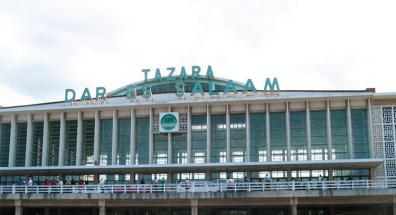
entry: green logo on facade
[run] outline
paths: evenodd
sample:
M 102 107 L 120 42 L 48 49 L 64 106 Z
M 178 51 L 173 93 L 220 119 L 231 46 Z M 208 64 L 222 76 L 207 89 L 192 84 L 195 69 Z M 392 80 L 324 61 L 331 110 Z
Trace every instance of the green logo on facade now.
M 172 114 L 166 114 L 162 116 L 160 123 L 161 126 L 164 130 L 169 131 L 174 130 L 177 125 L 177 118 Z

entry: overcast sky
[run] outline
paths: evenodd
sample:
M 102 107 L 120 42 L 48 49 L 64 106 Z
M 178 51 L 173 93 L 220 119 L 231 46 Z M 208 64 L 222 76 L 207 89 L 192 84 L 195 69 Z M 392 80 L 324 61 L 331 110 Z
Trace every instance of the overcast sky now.
M 396 1 L 361 1 L 318 1 L 247 0 L 233 1 L 229 0 L 219 1 L 211 0 L 181 1 L 100 1 L 66 0 L 30 1 L 0 0 L 0 105 L 6 106 L 64 100 L 64 88 L 75 88 L 79 97 L 84 87 L 104 86 L 109 91 L 134 82 L 143 80 L 142 68 L 165 68 L 171 66 L 189 68 L 193 65 L 207 66 L 212 65 L 215 76 L 244 82 L 251 77 L 257 88 L 262 89 L 266 77 L 277 77 L 282 90 L 303 89 L 346 89 L 359 90 L 374 86 L 378 92 L 396 92 Z

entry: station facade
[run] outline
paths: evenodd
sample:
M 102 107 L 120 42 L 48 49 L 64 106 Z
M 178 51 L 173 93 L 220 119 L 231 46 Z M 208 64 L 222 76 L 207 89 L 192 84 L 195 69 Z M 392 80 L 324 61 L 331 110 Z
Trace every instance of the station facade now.
M 153 183 L 161 178 L 168 183 L 179 183 L 185 180 L 220 182 L 230 179 L 240 181 L 261 182 L 267 176 L 276 181 L 355 180 L 393 179 L 396 175 L 395 137 L 396 121 L 396 93 L 377 93 L 371 88 L 359 91 L 280 90 L 277 82 L 271 89 L 257 90 L 250 85 L 209 76 L 188 77 L 184 79 L 154 78 L 122 87 L 96 99 L 84 90 L 82 99 L 70 99 L 70 95 L 65 94 L 65 101 L 0 108 L 0 185 L 12 185 L 31 177 L 36 185 L 47 179 L 58 180 L 70 180 L 74 183 L 82 180 L 87 184 L 97 184 L 102 179 L 108 184 Z M 220 203 L 214 207 L 200 208 L 199 214 L 294 214 L 289 208 L 263 206 L 258 203 L 251 207 L 228 211 L 226 201 L 217 199 Z M 321 203 L 315 202 L 299 208 L 299 214 L 308 214 L 310 206 L 315 205 L 312 214 L 336 214 L 332 208 L 320 209 Z M 139 207 L 128 210 L 121 208 L 108 209 L 109 214 L 141 214 Z M 177 209 L 177 200 L 174 206 L 167 205 L 167 214 L 190 214 L 190 207 Z M 386 214 L 395 198 L 392 193 L 387 201 L 374 205 Z M 143 214 L 159 214 L 163 210 L 154 208 Z M 296 198 L 293 193 L 288 201 L 287 205 Z M 15 199 L 23 204 L 27 200 Z M 24 211 L 36 211 L 34 207 Z M 372 198 L 382 197 L 382 193 Z M 3 208 L 4 213 L 10 208 Z

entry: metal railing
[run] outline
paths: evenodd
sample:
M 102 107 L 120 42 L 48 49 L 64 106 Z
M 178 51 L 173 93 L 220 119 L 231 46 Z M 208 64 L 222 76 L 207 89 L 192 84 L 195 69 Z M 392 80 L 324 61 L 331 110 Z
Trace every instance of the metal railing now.
M 20 185 L 4 185 L 0 186 L 0 194 L 11 193 L 13 194 L 18 193 L 30 194 L 28 193 L 56 193 L 60 194 L 73 193 L 182 193 L 191 192 L 195 193 L 200 192 L 255 192 L 278 191 L 312 190 L 334 190 L 379 189 L 396 188 L 396 179 L 375 180 L 319 181 L 306 181 L 298 182 L 294 181 L 282 182 L 234 182 L 219 183 L 205 182 L 196 182 L 172 184 L 108 184 L 104 185 L 100 184 L 96 185 Z

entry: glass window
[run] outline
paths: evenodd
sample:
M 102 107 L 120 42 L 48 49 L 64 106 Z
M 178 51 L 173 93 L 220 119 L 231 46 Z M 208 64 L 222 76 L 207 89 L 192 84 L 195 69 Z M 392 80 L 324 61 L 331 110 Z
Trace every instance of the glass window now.
M 75 165 L 76 163 L 76 153 L 77 133 L 77 120 L 69 120 L 71 121 L 66 121 L 66 139 L 65 154 L 66 152 L 65 158 L 65 162 L 64 162 L 66 166 L 69 165 Z
M 168 143 L 168 133 L 160 133 L 158 134 L 154 134 L 154 154 L 153 156 L 155 165 L 156 164 L 167 164 Z
M 291 160 L 307 160 L 308 155 L 307 150 L 307 140 L 306 119 L 306 112 L 301 111 L 303 112 L 290 112 L 290 134 L 291 140 L 290 138 L 291 144 Z
M 8 167 L 9 154 L 10 136 L 10 131 L 11 127 L 10 123 L 1 123 L 0 126 L 0 166 L 3 167 Z
M 100 144 L 100 165 L 111 165 L 112 163 L 112 123 L 113 125 L 112 119 L 102 119 L 100 129 L 101 129 Z
M 26 147 L 27 129 L 27 123 L 17 123 L 17 140 L 16 145 L 16 160 L 15 165 L 18 167 L 25 166 L 25 161 L 26 153 L 25 155 Z
M 344 159 L 348 158 L 348 147 L 347 132 L 346 111 L 344 110 L 332 110 L 331 113 L 331 121 L 332 137 L 332 141 L 333 159 Z
M 267 161 L 267 157 L 266 136 L 266 120 L 265 113 L 251 113 L 249 117 L 250 117 L 250 146 L 251 156 L 250 160 L 253 162 L 263 162 Z
M 222 163 L 226 162 L 226 118 L 225 114 L 223 115 L 211 115 L 211 162 L 214 163 Z
M 192 163 L 204 163 L 206 162 L 207 130 L 207 120 L 206 115 L 198 115 L 200 116 L 193 115 L 191 118 L 192 122 L 191 123 L 191 141 L 192 145 L 191 147 L 192 153 L 191 157 L 192 161 Z
M 136 120 L 136 164 L 148 164 L 149 162 L 149 117 L 137 117 Z
M 95 120 L 83 120 L 83 131 L 82 156 L 81 164 L 84 165 L 93 165 L 94 163 L 94 156 L 93 158 L 94 150 L 94 134 Z
M 183 164 L 187 163 L 187 137 L 186 133 L 173 133 L 172 136 L 172 163 L 179 164 Z
M 354 154 L 354 158 L 369 158 L 368 135 L 367 114 L 367 110 L 365 109 L 352 109 L 351 112 L 352 124 L 353 144 Z
M 131 122 L 130 118 L 124 118 L 118 120 L 118 147 L 117 160 L 117 164 L 121 165 L 125 165 L 130 164 L 130 150 Z
M 57 166 L 58 164 L 59 148 L 60 128 L 60 122 L 58 121 L 50 121 L 49 124 L 49 138 L 48 145 L 47 158 L 47 162 L 48 166 Z
M 32 166 L 41 166 L 42 159 L 43 135 L 43 122 L 34 122 L 33 125 L 33 139 L 31 163 Z
M 270 138 L 272 157 L 272 161 L 285 161 L 287 160 L 286 127 L 286 123 L 285 112 L 271 112 L 270 115 Z
M 327 160 L 328 158 L 327 141 L 327 133 L 326 116 L 326 112 L 324 111 L 311 111 L 310 113 L 311 129 L 311 159 L 314 160 Z
M 244 114 L 230 114 L 230 141 L 231 161 L 234 162 L 244 162 L 245 158 L 246 148 L 246 115 Z

